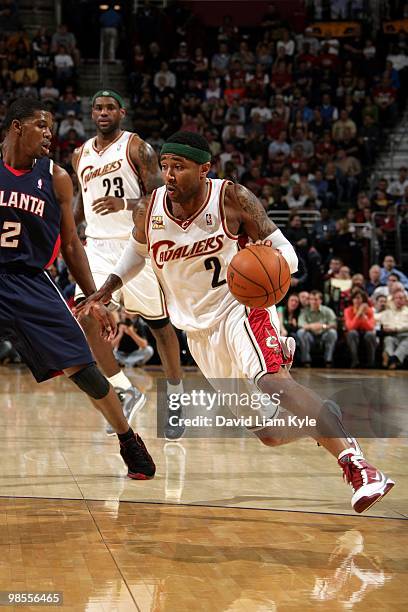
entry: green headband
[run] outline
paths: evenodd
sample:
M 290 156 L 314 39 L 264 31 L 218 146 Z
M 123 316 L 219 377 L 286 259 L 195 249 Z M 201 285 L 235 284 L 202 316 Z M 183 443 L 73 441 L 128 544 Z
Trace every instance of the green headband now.
M 174 154 L 194 161 L 199 164 L 203 164 L 209 162 L 211 159 L 211 153 L 207 151 L 191 146 L 187 144 L 167 142 L 161 147 L 160 155 L 169 154 Z
M 97 97 L 111 97 L 115 99 L 118 103 L 121 109 L 125 107 L 123 99 L 119 94 L 114 91 L 106 89 L 107 90 L 100 90 L 96 93 L 94 95 L 92 99 L 92 107 Z

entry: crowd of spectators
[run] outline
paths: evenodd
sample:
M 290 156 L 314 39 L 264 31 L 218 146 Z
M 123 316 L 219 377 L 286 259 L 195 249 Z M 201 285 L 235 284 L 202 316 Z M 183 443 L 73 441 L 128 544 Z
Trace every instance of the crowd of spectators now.
M 55 117 L 55 131 L 52 148 L 54 158 L 69 169 L 72 150 L 84 140 L 85 134 L 81 119 L 81 102 L 76 93 L 77 85 L 77 70 L 80 60 L 80 53 L 77 47 L 75 36 L 64 24 L 60 24 L 54 33 L 49 32 L 44 28 L 40 28 L 31 39 L 21 25 L 17 8 L 15 2 L 2 2 L 3 10 L 0 9 L 0 124 L 5 115 L 8 103 L 19 97 L 31 97 L 43 100 Z M 4 5 L 8 5 L 9 19 L 3 19 Z M 2 141 L 4 136 L 2 132 L 0 136 Z
M 225 16 L 219 28 L 204 28 L 195 15 L 179 6 L 162 9 L 142 3 L 132 23 L 118 24 L 118 39 L 126 38 L 131 53 L 127 60 L 134 129 L 158 150 L 168 136 L 179 128 L 200 132 L 208 139 L 214 160 L 209 176 L 242 183 L 254 192 L 272 219 L 285 219 L 284 231 L 297 250 L 300 270 L 293 276 L 289 297 L 281 307 L 283 329 L 297 337 L 299 362 L 308 365 L 320 350 L 327 365 L 342 359 L 347 349 L 352 366 L 378 364 L 378 350 L 385 352 L 381 363 L 390 368 L 399 367 L 405 359 L 404 328 L 400 330 L 394 319 L 405 321 L 407 278 L 388 254 L 395 252 L 396 210 L 408 228 L 408 168 L 402 167 L 392 181 L 382 176 L 374 186 L 370 172 L 388 129 L 395 125 L 407 91 L 408 37 L 403 31 L 390 35 L 361 23 L 361 34 L 354 37 L 318 36 L 308 24 L 302 32 L 296 32 L 271 3 L 258 28 L 238 28 L 232 16 Z M 69 170 L 72 152 L 85 138 L 81 115 L 81 101 L 77 95 L 76 69 L 81 59 L 74 34 L 62 24 L 52 36 L 42 29 L 30 40 L 18 23 L 18 12 L 10 11 L 9 20 L 0 24 L 0 121 L 10 100 L 23 94 L 45 99 L 57 118 L 53 156 Z M 72 299 L 73 282 L 60 259 L 51 271 L 68 300 Z M 378 241 L 383 268 L 370 264 L 370 244 L 374 237 Z M 310 2 L 309 11 L 324 10 L 327 3 Z M 166 30 L 171 36 L 160 36 Z
M 313 361 L 323 363 L 328 367 L 334 365 L 348 365 L 352 368 L 366 367 L 371 368 L 381 366 L 392 370 L 402 367 L 408 356 L 408 279 L 403 272 L 395 267 L 395 258 L 391 255 L 385 255 L 382 267 L 376 264 L 370 267 L 367 279 L 362 273 L 350 274 L 350 269 L 338 257 L 330 259 L 328 271 L 325 276 L 324 293 L 317 290 L 294 292 L 290 293 L 286 303 L 278 307 L 282 335 L 293 337 L 297 343 L 296 364 L 309 368 Z
M 135 19 L 134 43 L 129 61 L 130 86 L 132 95 L 134 128 L 157 149 L 171 133 L 180 128 L 201 132 L 210 142 L 214 163 L 209 176 L 239 181 L 256 193 L 270 216 L 283 211 L 289 216 L 288 231 L 297 246 L 302 262 L 298 289 L 322 288 L 322 272 L 330 257 L 338 256 L 356 272 L 368 272 L 370 240 L 375 236 L 379 243 L 380 257 L 395 248 L 395 207 L 405 203 L 406 169 L 391 185 L 382 179 L 372 195 L 371 169 L 385 137 L 384 131 L 394 126 L 404 102 L 408 69 L 408 38 L 406 34 L 385 35 L 381 30 L 374 33 L 363 21 L 361 35 L 353 37 L 317 37 L 310 25 L 297 34 L 271 4 L 258 29 L 237 28 L 231 16 L 226 16 L 218 29 L 206 28 L 207 43 L 203 44 L 196 21 L 181 11 L 167 14 L 172 23 L 174 47 L 146 37 L 146 26 L 160 19 L 160 11 L 149 6 L 140 8 Z M 303 225 L 298 211 L 316 212 L 316 224 Z M 380 212 L 373 223 L 372 212 Z M 317 11 L 319 3 L 311 3 Z M 336 10 L 343 10 L 341 1 Z

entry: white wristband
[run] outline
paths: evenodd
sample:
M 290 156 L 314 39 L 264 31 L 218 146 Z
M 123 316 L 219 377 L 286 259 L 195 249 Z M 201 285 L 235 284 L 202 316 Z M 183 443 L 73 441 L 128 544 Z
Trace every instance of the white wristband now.
M 268 236 L 265 240 L 270 240 L 272 244 L 273 248 L 279 249 L 282 255 L 288 263 L 291 274 L 292 274 L 298 270 L 298 258 L 294 249 L 292 245 L 278 228 L 273 233 Z
M 145 262 L 145 257 L 140 252 L 145 245 L 143 245 L 135 240 L 132 233 L 124 250 L 112 273 L 119 277 L 124 285 L 135 276 L 144 268 Z

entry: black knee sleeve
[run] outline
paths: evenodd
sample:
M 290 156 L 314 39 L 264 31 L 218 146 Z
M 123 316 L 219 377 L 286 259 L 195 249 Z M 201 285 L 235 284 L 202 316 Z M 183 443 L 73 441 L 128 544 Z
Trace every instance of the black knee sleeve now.
M 142 317 L 143 321 L 147 324 L 149 328 L 154 329 L 160 329 L 164 327 L 168 324 L 170 320 L 169 317 L 167 317 L 160 319 L 156 320 L 148 319 Z
M 70 376 L 70 379 L 84 392 L 94 399 L 98 400 L 104 398 L 109 392 L 110 385 L 107 379 L 103 375 L 95 364 L 87 365 L 81 370 Z

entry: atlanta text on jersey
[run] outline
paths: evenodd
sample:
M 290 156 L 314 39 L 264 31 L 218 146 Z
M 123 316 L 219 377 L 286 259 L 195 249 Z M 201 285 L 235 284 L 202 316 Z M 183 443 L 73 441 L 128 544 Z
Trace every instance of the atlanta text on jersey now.
M 8 197 L 7 196 L 5 191 L 0 191 L 0 206 L 7 207 L 12 207 L 20 209 L 41 217 L 43 218 L 45 201 L 34 196 L 20 192 L 12 191 Z

